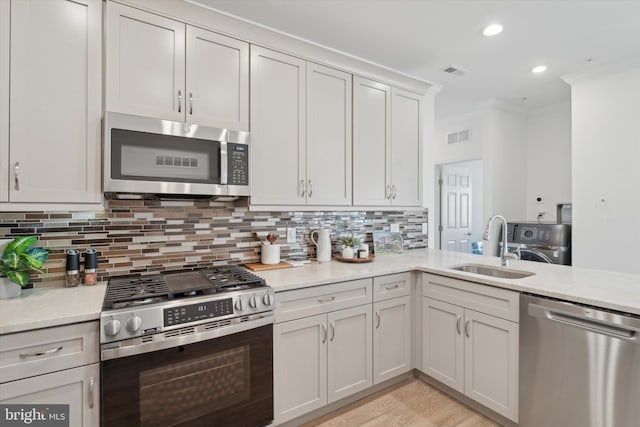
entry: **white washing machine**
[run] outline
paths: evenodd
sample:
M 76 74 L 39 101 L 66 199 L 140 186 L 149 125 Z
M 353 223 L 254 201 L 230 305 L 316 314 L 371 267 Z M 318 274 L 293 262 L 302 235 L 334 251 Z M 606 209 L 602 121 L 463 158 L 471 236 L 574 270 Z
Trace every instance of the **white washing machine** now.
M 511 252 L 519 252 L 522 260 L 550 263 L 554 264 L 571 265 L 571 224 L 566 224 L 527 222 L 514 222 L 508 224 L 508 246 Z

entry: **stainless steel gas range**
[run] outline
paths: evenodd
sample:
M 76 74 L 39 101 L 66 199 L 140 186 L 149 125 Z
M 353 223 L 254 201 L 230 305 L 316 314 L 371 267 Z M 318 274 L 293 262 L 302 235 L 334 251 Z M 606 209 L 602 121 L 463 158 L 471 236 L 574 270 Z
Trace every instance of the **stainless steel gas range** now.
M 273 381 L 272 354 L 274 291 L 260 278 L 240 267 L 230 266 L 183 272 L 116 278 L 109 280 L 101 318 L 102 426 L 209 426 L 213 425 L 236 426 L 259 426 L 271 424 L 273 417 Z

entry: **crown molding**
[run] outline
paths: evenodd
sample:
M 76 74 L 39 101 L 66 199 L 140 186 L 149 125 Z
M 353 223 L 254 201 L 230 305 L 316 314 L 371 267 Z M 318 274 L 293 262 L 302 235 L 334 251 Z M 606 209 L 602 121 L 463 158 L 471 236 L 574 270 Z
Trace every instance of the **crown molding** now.
M 475 110 L 484 111 L 490 109 L 492 109 L 514 114 L 519 115 L 526 118 L 529 114 L 529 109 L 527 108 L 501 98 L 494 97 L 487 100 L 483 102 L 477 104 Z
M 572 73 L 567 74 L 560 77 L 565 82 L 572 86 L 580 84 L 611 75 L 626 71 L 631 69 L 640 68 L 640 53 L 639 53 L 632 56 L 598 65 L 592 68 L 590 67 L 586 69 Z

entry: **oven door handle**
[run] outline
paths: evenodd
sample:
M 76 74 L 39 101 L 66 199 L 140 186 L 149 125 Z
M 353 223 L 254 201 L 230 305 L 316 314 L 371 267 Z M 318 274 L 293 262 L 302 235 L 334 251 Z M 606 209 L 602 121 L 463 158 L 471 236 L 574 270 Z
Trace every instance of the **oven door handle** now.
M 176 330 L 167 331 L 112 343 L 101 344 L 101 360 L 103 361 L 181 346 L 246 331 L 274 323 L 274 315 L 272 311 L 250 315 L 248 320 L 241 322 L 240 318 L 232 319 L 237 321 L 229 325 L 203 331 L 186 334 L 185 335 L 175 334 Z M 203 327 L 208 324 L 203 324 L 195 327 L 197 331 L 198 326 Z

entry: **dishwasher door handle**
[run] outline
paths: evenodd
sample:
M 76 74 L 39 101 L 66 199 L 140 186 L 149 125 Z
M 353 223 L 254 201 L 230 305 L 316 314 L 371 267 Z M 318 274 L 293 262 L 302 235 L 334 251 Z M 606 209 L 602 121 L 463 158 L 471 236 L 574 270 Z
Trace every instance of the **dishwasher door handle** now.
M 638 331 L 634 328 L 627 328 L 624 324 L 616 322 L 609 322 L 602 319 L 598 319 L 577 314 L 565 312 L 551 308 L 535 304 L 529 304 L 528 309 L 529 314 L 535 317 L 548 319 L 548 320 L 588 331 L 634 342 L 638 342 Z

